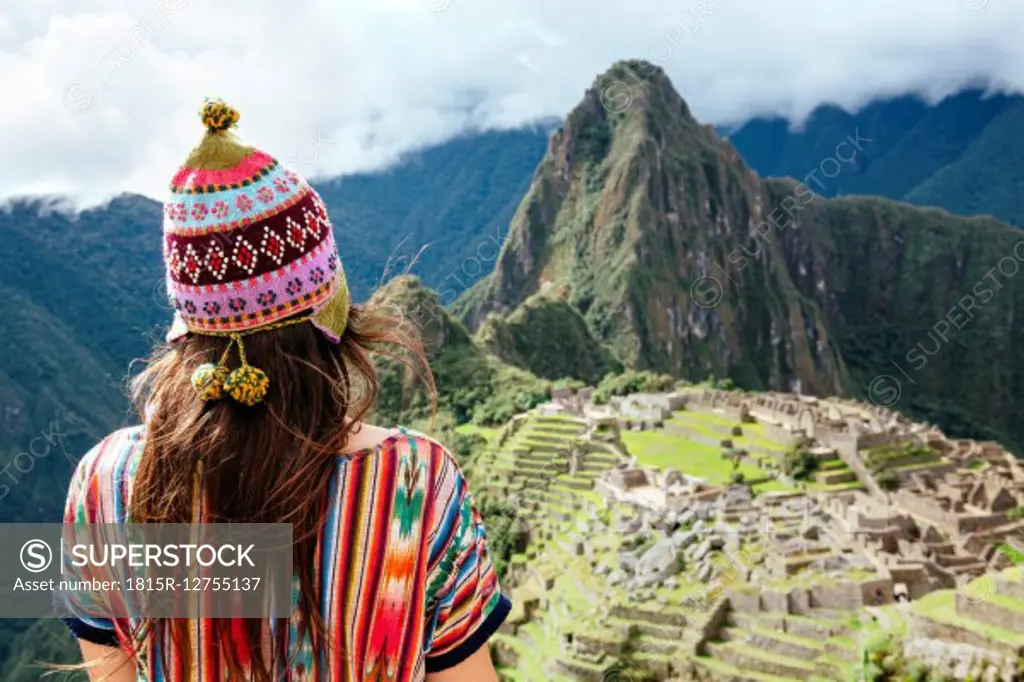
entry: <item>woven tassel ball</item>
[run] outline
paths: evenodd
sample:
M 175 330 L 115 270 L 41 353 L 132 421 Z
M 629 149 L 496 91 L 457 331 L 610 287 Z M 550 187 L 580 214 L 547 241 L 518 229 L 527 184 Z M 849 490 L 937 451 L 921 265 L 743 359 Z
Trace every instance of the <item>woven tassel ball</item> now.
M 200 117 L 206 130 L 200 142 L 190 153 L 184 164 L 187 168 L 209 170 L 226 170 L 235 168 L 245 160 L 255 150 L 250 146 L 243 144 L 231 131 L 241 118 L 237 110 L 220 100 L 207 100 L 200 112 Z
M 204 401 L 216 400 L 222 398 L 225 383 L 229 375 L 229 369 L 221 364 L 205 363 L 196 368 L 191 377 L 191 383 Z
M 269 384 L 269 378 L 262 370 L 248 365 L 245 365 L 231 372 L 225 381 L 224 388 L 233 399 L 245 405 L 252 406 L 262 401 L 268 392 Z
M 215 99 L 208 99 L 201 110 L 200 114 L 202 122 L 208 130 L 215 131 L 225 131 L 236 125 L 240 119 L 240 115 L 238 111 L 223 101 Z

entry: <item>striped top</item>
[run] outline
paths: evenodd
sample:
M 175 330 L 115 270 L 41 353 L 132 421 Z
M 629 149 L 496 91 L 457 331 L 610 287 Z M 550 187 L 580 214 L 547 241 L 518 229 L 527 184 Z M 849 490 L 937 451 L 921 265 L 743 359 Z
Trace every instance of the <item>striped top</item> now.
M 338 457 L 329 492 L 326 524 L 320 539 L 317 570 L 321 581 L 321 611 L 327 630 L 328 643 L 321 661 L 314 661 L 309 643 L 291 641 L 290 670 L 280 672 L 283 680 L 325 680 L 351 682 L 419 682 L 429 673 L 455 666 L 480 648 L 504 621 L 512 605 L 501 593 L 486 547 L 485 532 L 464 478 L 452 455 L 440 444 L 419 433 L 398 429 L 374 448 Z M 70 484 L 64 523 L 124 523 L 131 493 L 131 484 L 142 450 L 144 434 L 141 426 L 113 432 L 81 460 Z M 224 680 L 216 647 L 204 635 L 204 621 L 198 621 L 198 676 L 178 667 L 170 651 L 168 669 L 163 669 L 158 645 L 150 644 L 137 673 L 137 680 Z M 77 637 L 108 646 L 119 646 L 130 625 L 127 621 L 71 618 L 64 621 Z

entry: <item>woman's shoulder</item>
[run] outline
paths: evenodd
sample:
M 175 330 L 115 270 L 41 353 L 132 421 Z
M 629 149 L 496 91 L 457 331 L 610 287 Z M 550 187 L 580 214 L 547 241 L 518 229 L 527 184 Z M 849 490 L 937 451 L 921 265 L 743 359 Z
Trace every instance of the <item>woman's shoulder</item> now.
M 144 431 L 142 425 L 120 429 L 109 434 L 89 450 L 76 465 L 76 476 L 89 476 L 101 473 L 111 473 L 122 468 L 132 461 L 142 448 Z
M 416 478 L 424 483 L 429 481 L 435 491 L 441 493 L 464 486 L 464 476 L 456 458 L 445 444 L 430 435 L 402 426 L 390 429 L 390 434 L 375 447 L 364 450 L 357 456 L 372 456 L 382 465 L 386 465 L 395 472 L 417 470 L 418 474 Z
M 389 457 L 409 461 L 416 461 L 427 465 L 439 466 L 455 461 L 453 456 L 446 446 L 436 439 L 426 434 L 404 426 L 397 426 L 388 430 L 388 435 L 374 447 L 365 448 L 354 456 L 374 455 L 378 457 Z
M 143 426 L 135 426 L 118 430 L 105 437 L 85 454 L 77 464 L 69 488 L 66 509 L 66 521 L 74 519 L 85 522 L 97 522 L 101 519 L 119 519 L 122 515 L 127 482 L 137 463 L 143 447 Z

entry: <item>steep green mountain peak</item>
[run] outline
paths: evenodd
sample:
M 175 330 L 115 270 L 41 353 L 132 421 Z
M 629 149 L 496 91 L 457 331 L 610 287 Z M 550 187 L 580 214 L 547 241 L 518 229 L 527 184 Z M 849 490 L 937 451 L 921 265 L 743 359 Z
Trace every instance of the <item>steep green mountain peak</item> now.
M 731 374 L 751 385 L 788 387 L 798 381 L 806 389 L 841 393 L 843 371 L 815 307 L 799 300 L 784 268 L 774 266 L 780 259 L 774 244 L 764 245 L 739 268 L 734 261 L 744 247 L 753 253 L 750 231 L 767 220 L 760 183 L 728 143 L 718 140 L 711 127 L 698 124 L 661 69 L 637 61 L 619 63 L 598 78 L 555 136 L 514 219 L 494 272 L 466 295 L 456 308 L 474 328 L 490 313 L 506 315 L 534 294 L 554 285 L 563 289 L 596 338 L 607 344 L 618 361 L 633 367 L 696 377 Z M 696 304 L 688 292 L 703 285 L 715 287 L 724 295 L 714 305 Z

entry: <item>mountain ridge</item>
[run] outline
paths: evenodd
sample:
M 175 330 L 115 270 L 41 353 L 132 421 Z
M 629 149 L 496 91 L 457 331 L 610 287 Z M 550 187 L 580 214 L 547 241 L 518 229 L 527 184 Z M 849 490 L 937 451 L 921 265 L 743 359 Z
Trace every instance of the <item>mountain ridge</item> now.
M 1024 181 L 1020 168 L 1024 155 L 1024 96 L 972 87 L 950 95 L 931 105 L 918 96 L 909 95 L 873 101 L 859 110 L 849 111 L 834 105 L 821 105 L 797 129 L 782 118 L 765 117 L 752 119 L 731 132 L 728 138 L 749 164 L 761 177 L 790 177 L 799 180 L 831 153 L 831 148 L 849 129 L 861 129 L 873 142 L 865 148 L 861 164 L 831 179 L 825 178 L 814 190 L 827 196 L 850 195 L 878 195 L 922 206 L 938 206 L 960 215 L 988 214 L 1017 227 L 1024 227 L 1024 199 L 1019 199 Z

